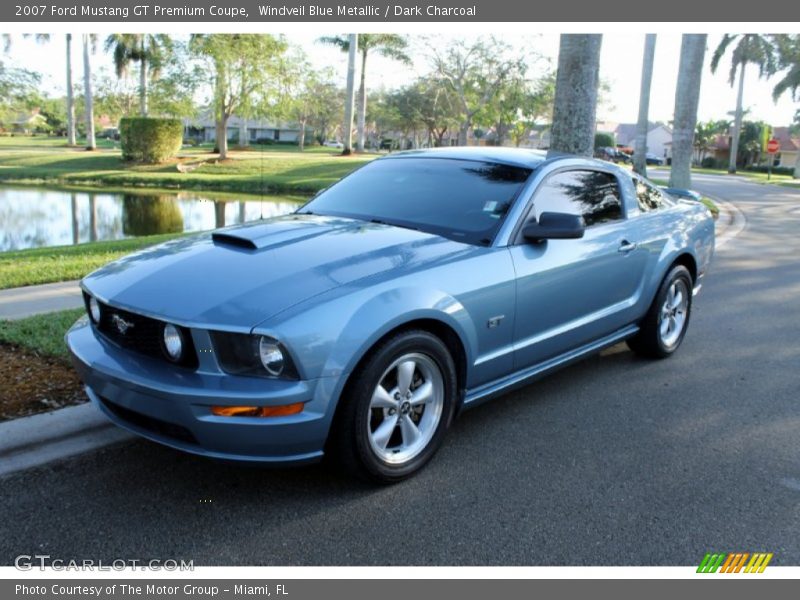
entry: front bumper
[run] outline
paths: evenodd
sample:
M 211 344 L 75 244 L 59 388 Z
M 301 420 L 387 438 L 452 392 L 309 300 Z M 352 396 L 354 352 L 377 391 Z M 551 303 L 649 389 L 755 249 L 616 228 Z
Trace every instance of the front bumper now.
M 322 455 L 333 412 L 332 398 L 337 379 L 331 378 L 303 381 L 287 381 L 235 376 L 210 368 L 192 371 L 120 348 L 97 333 L 87 319 L 81 319 L 68 331 L 66 339 L 74 366 L 85 385 L 88 396 L 112 422 L 145 438 L 191 453 L 219 459 L 254 462 L 299 464 L 318 460 Z M 305 410 L 295 415 L 271 418 L 215 416 L 211 412 L 211 406 L 251 405 L 258 406 L 279 406 L 303 401 Z

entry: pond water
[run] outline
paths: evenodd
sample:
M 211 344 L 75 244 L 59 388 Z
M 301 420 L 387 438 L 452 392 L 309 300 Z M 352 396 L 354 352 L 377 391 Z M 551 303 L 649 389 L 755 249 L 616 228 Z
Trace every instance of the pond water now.
M 73 244 L 156 234 L 200 231 L 290 213 L 297 209 L 305 200 L 298 196 L 282 196 L 218 195 L 211 193 L 184 191 L 174 193 L 146 191 L 141 189 L 107 192 L 92 192 L 9 186 L 0 185 L 0 251 Z

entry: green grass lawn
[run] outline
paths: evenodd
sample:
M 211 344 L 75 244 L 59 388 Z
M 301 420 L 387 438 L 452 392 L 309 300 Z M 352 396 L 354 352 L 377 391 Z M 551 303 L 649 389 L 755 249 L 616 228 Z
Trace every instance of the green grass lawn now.
M 67 350 L 64 340 L 65 333 L 78 318 L 85 313 L 84 308 L 75 309 L 50 313 L 13 321 L 0 321 L 0 342 L 11 344 L 30 350 L 40 355 L 67 360 Z
M 4 289 L 22 286 L 78 279 L 95 269 L 113 260 L 142 248 L 171 239 L 184 234 L 163 234 L 122 240 L 97 242 L 68 246 L 61 246 L 4 252 L 0 253 L 0 289 Z
M 172 189 L 196 189 L 258 193 L 313 193 L 329 185 L 377 156 L 370 154 L 341 157 L 335 149 L 315 147 L 301 152 L 294 146 L 259 146 L 246 150 L 231 151 L 229 159 L 220 162 L 208 147 L 187 147 L 180 151 L 178 159 L 162 165 L 132 165 L 122 161 L 120 151 L 110 142 L 92 153 L 79 148 L 67 148 L 62 138 L 47 138 L 1 137 L 0 142 L 0 183 L 96 186 L 145 186 Z M 177 170 L 177 162 L 198 166 L 188 174 Z
M 783 186 L 787 187 L 800 188 L 800 179 L 795 179 L 789 175 L 784 175 L 772 174 L 768 181 L 767 174 L 743 170 L 738 170 L 735 175 L 731 175 L 724 169 L 716 169 L 693 167 L 692 173 L 708 174 L 729 177 L 734 177 L 738 176 L 743 177 L 758 183 Z M 656 168 L 669 170 L 668 166 L 664 167 L 656 167 Z

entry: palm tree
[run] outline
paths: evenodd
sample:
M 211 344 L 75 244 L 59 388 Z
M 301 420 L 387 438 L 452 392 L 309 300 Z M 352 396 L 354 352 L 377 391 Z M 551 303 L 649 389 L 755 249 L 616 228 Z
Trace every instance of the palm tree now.
M 404 36 L 396 34 L 358 34 L 358 50 L 361 56 L 360 86 L 358 93 L 357 122 L 357 151 L 364 151 L 366 120 L 367 95 L 366 84 L 366 69 L 368 53 L 373 50 L 377 52 L 382 56 L 407 64 L 411 64 L 411 59 L 406 53 L 408 42 Z M 319 41 L 339 47 L 344 52 L 349 52 L 349 39 L 344 36 L 327 36 L 319 39 Z
M 345 106 L 345 111 L 343 127 L 343 155 L 348 155 L 352 153 L 352 130 L 354 95 L 355 78 L 356 56 L 358 49 L 359 34 L 349 34 L 349 49 L 347 79 L 347 86 Z
M 93 95 L 91 73 L 91 69 L 90 52 L 94 52 L 94 47 L 96 43 L 96 34 L 82 34 L 83 50 L 84 82 L 85 109 L 86 127 L 86 150 L 95 150 L 96 146 L 93 105 Z
M 140 114 L 145 117 L 148 112 L 148 80 L 157 76 L 161 65 L 165 57 L 172 50 L 172 41 L 169 35 L 163 34 L 111 34 L 106 38 L 104 46 L 105 51 L 112 52 L 117 76 L 121 78 L 126 76 L 131 63 L 139 63 L 139 92 Z
M 738 70 L 738 88 L 736 110 L 732 134 L 728 172 L 736 173 L 739 137 L 741 127 L 745 71 L 748 63 L 758 66 L 760 77 L 770 76 L 775 70 L 775 48 L 768 36 L 756 34 L 725 34 L 714 52 L 711 62 L 711 72 L 715 73 L 721 60 L 733 43 L 737 42 L 731 53 L 731 64 L 729 76 L 729 82 L 732 87 L 736 83 Z
M 596 125 L 596 109 L 599 81 L 599 63 L 602 35 L 596 34 L 561 34 L 560 41 L 551 140 L 551 150 L 588 156 L 593 154 L 594 136 Z
M 773 90 L 773 98 L 776 102 L 783 94 L 789 92 L 795 101 L 800 100 L 800 35 L 779 34 L 773 38 L 778 50 L 778 61 L 777 70 L 781 72 L 781 79 L 775 86 Z M 793 176 L 796 179 L 800 179 L 800 151 L 796 160 Z
M 672 161 L 669 184 L 671 188 L 691 188 L 691 166 L 693 151 L 693 141 L 696 124 L 703 65 L 705 55 L 707 38 L 707 34 L 683 34 L 682 39 L 678 78 L 676 88 L 673 128 Z
M 644 50 L 638 119 L 634 146 L 633 167 L 636 172 L 642 175 L 646 175 L 647 136 L 649 123 L 649 104 L 655 52 L 656 34 L 646 34 Z
M 68 146 L 76 146 L 76 129 L 75 120 L 74 97 L 72 77 L 72 33 L 66 33 L 66 84 L 67 124 Z

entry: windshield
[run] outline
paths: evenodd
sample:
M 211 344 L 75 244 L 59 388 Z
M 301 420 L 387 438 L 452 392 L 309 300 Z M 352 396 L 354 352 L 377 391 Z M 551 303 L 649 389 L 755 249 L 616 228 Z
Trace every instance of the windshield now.
M 470 244 L 490 245 L 514 199 L 531 173 L 531 169 L 478 161 L 432 158 L 398 158 L 373 161 L 336 184 L 305 205 L 297 212 L 346 217 L 417 229 Z

